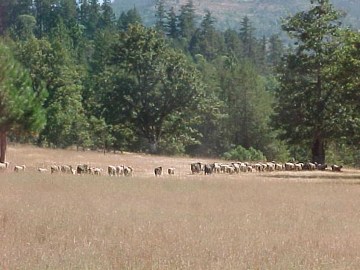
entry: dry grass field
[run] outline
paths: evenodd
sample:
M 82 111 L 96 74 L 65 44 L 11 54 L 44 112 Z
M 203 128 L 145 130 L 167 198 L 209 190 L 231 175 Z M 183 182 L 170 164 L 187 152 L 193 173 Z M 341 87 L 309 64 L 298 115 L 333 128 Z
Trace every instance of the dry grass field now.
M 11 146 L 8 152 L 8 159 L 13 165 L 27 164 L 27 171 L 20 173 L 0 172 L 0 269 L 360 269 L 360 172 L 347 170 L 342 173 L 323 172 L 258 174 L 252 173 L 229 176 L 222 175 L 212 176 L 190 176 L 189 164 L 195 160 L 188 158 L 173 158 L 131 154 L 104 154 L 98 153 L 40 149 L 28 146 Z M 75 164 L 84 162 L 105 168 L 109 164 L 125 164 L 135 167 L 135 177 L 82 176 L 41 174 L 35 171 L 38 166 L 48 167 L 52 164 Z M 161 165 L 165 168 L 172 166 L 178 169 L 174 177 L 166 176 L 155 178 L 151 169 Z

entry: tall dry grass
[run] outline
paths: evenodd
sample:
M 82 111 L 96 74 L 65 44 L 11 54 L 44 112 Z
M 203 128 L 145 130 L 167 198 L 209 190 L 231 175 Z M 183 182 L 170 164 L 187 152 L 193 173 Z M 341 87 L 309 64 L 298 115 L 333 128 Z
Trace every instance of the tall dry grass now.
M 0 269 L 360 269 L 360 185 L 355 181 L 351 182 L 321 179 L 315 183 L 308 183 L 249 175 L 230 177 L 154 178 L 145 177 L 123 178 L 84 176 L 47 175 L 29 172 L 20 174 L 11 173 L 0 175 Z

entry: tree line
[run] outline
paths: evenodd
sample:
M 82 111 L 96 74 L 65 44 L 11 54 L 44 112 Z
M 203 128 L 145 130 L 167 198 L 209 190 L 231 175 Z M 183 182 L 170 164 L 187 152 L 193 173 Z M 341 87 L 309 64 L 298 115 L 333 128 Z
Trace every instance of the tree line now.
M 6 136 L 12 140 L 32 142 L 42 146 L 67 148 L 74 145 L 78 148 L 146 152 L 168 154 L 181 154 L 231 157 L 230 153 L 239 152 L 254 153 L 254 159 L 265 156 L 268 160 L 309 159 L 321 163 L 325 162 L 325 150 L 329 153 L 328 157 L 350 163 L 356 161 L 359 110 L 357 100 L 358 79 L 353 71 L 359 69 L 358 32 L 339 27 L 340 13 L 326 0 L 314 0 L 311 10 L 298 13 L 284 21 L 283 28 L 295 42 L 290 46 L 284 44 L 278 35 L 258 37 L 250 19 L 245 16 L 237 29 L 218 30 L 211 12 L 207 11 L 200 19 L 191 0 L 177 10 L 165 8 L 165 0 L 158 0 L 156 7 L 156 26 L 145 27 L 135 7 L 116 17 L 109 1 L 85 0 L 4 0 L 0 6 L 1 61 L 0 78 L 0 149 L 6 148 Z M 5 159 L 4 149 L 0 156 L 0 162 Z

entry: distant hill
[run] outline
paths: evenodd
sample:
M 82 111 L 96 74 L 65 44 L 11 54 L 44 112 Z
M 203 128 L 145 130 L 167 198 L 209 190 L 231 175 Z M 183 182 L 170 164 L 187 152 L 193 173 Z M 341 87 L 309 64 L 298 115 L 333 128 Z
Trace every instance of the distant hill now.
M 307 9 L 310 5 L 310 0 L 193 0 L 194 5 L 200 20 L 205 10 L 209 10 L 217 20 L 217 24 L 220 29 L 231 28 L 238 29 L 240 22 L 245 15 L 251 19 L 258 35 L 268 35 L 272 33 L 280 32 L 281 19 L 302 10 Z M 142 16 L 145 24 L 152 25 L 155 20 L 155 0 L 113 0 L 113 8 L 118 16 L 123 11 L 127 11 L 135 6 Z M 360 0 L 333 0 L 332 2 L 336 8 L 340 9 L 347 13 L 344 22 L 347 25 L 360 30 Z M 186 4 L 188 0 L 166 0 L 166 4 L 168 8 L 174 6 L 176 10 L 179 10 L 180 6 Z

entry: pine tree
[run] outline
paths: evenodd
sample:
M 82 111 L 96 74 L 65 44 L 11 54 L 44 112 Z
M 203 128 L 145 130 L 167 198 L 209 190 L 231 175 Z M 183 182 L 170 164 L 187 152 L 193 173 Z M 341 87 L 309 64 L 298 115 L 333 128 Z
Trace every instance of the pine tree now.
M 166 30 L 167 36 L 173 39 L 175 39 L 179 37 L 178 20 L 178 18 L 175 12 L 174 6 L 173 8 L 172 6 L 167 14 L 167 21 Z
M 242 21 L 239 33 L 240 39 L 242 40 L 243 46 L 243 52 L 244 56 L 249 58 L 250 59 L 255 59 L 256 47 L 256 42 L 254 34 L 255 30 L 250 20 L 247 16 L 245 16 Z
M 6 138 L 8 132 L 29 132 L 34 134 L 44 126 L 45 120 L 45 114 L 42 105 L 45 91 L 34 92 L 31 86 L 31 79 L 29 75 L 21 65 L 14 59 L 10 50 L 4 45 L 0 43 L 0 118 L 0 161 L 1 163 L 5 162 L 6 146 Z
M 142 20 L 140 15 L 135 6 L 134 8 L 129 10 L 125 13 L 126 12 L 122 12 L 117 22 L 117 28 L 122 31 L 126 31 L 128 29 L 129 25 L 138 23 L 141 24 L 142 24 Z
M 165 0 L 157 0 L 156 3 L 156 14 L 155 12 L 156 22 L 155 27 L 158 32 L 160 32 L 164 33 L 166 28 L 166 15 L 165 4 Z
M 180 36 L 187 39 L 188 40 L 190 40 L 195 31 L 196 27 L 195 22 L 196 17 L 193 2 L 194 1 L 190 0 L 184 5 L 180 7 L 180 13 L 178 17 L 179 25 L 179 32 Z
M 268 63 L 273 67 L 278 67 L 281 62 L 281 58 L 284 51 L 283 44 L 279 36 L 280 35 L 271 35 L 269 39 L 269 44 Z
M 219 56 L 222 52 L 224 47 L 224 42 L 222 36 L 216 30 L 214 24 L 215 24 L 215 20 L 212 15 L 210 11 L 206 11 L 205 15 L 200 25 L 200 28 L 197 29 L 190 42 L 189 46 L 189 50 L 192 55 L 200 54 L 204 55 L 207 60 L 212 60 Z
M 103 2 L 101 6 L 101 15 L 99 21 L 99 28 L 103 29 L 106 28 L 113 28 L 115 25 L 116 18 L 112 8 L 111 5 L 111 1 L 109 0 L 103 0 Z

